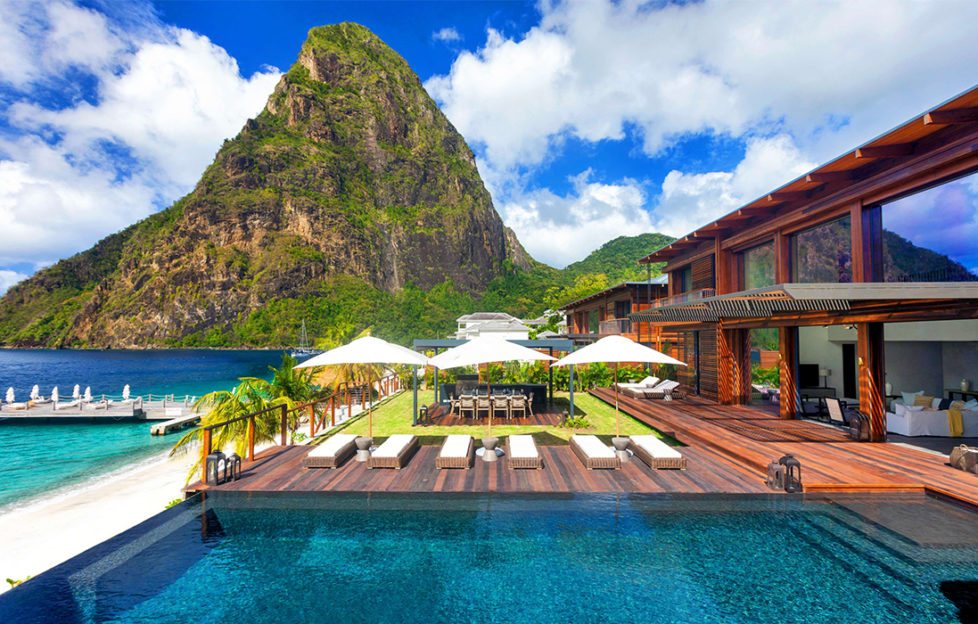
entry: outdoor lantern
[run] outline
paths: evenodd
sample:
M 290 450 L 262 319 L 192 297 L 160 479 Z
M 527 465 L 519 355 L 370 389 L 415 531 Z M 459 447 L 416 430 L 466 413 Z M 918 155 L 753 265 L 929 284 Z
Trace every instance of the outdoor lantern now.
M 239 479 L 241 474 L 241 470 L 242 460 L 240 456 L 233 452 L 227 459 L 227 465 L 226 480 L 231 480 L 231 481 Z
M 430 424 L 429 420 L 428 411 L 428 406 L 423 405 L 419 408 L 418 417 L 418 423 L 426 423 Z
M 208 485 L 218 485 L 226 478 L 227 466 L 227 460 L 225 454 L 220 451 L 216 451 L 207 455 L 205 462 L 205 483 Z
M 789 454 L 780 458 L 778 463 L 784 466 L 784 490 L 789 493 L 799 492 L 802 490 L 801 471 L 801 466 L 799 461 Z
M 785 467 L 776 461 L 773 461 L 767 465 L 767 476 L 766 483 L 770 489 L 779 491 L 784 489 L 785 479 L 784 480 L 785 471 Z

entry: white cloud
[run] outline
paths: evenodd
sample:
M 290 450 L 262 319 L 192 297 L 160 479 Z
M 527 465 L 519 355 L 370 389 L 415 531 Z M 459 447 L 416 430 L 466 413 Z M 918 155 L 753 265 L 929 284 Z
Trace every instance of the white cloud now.
M 437 41 L 452 42 L 461 41 L 462 37 L 458 31 L 453 27 L 444 27 L 432 34 L 432 39 Z
M 0 60 L 16 61 L 16 55 L 32 55 L 41 60 L 31 72 L 0 73 L 0 81 L 16 87 L 19 94 L 4 115 L 14 131 L 0 141 L 0 223 L 9 234 L 0 252 L 0 266 L 19 262 L 46 263 L 74 253 L 168 204 L 190 190 L 225 138 L 235 135 L 247 119 L 258 114 L 279 76 L 277 69 L 242 78 L 235 60 L 206 38 L 186 30 L 158 25 L 142 28 L 138 35 L 115 31 L 102 14 L 65 3 L 9 4 L 4 8 L 21 10 L 10 21 L 22 27 L 0 26 Z M 37 97 L 32 90 L 36 84 L 72 85 L 64 76 L 68 68 L 86 73 L 98 85 L 93 96 L 72 98 L 66 106 Z M 26 48 L 18 48 L 29 24 L 37 24 Z
M 755 138 L 748 140 L 745 157 L 732 172 L 711 172 L 694 174 L 673 170 L 668 173 L 662 185 L 662 192 L 654 209 L 654 230 L 676 236 L 681 236 L 755 199 L 761 195 L 814 168 L 815 163 L 805 158 L 789 136 L 782 134 L 768 138 Z
M 13 271 L 0 269 L 0 295 L 4 294 L 12 286 L 28 277 L 28 275 Z
M 652 231 L 650 215 L 643 208 L 646 198 L 640 184 L 632 180 L 624 180 L 617 184 L 604 184 L 590 181 L 591 171 L 585 171 L 573 179 L 574 193 L 561 198 L 548 190 L 540 190 L 514 198 L 501 206 L 500 211 L 504 220 L 515 232 L 529 253 L 536 258 L 555 266 L 562 267 L 571 262 L 581 259 L 608 240 L 624 233 L 635 234 Z
M 593 143 L 631 138 L 649 159 L 683 138 L 708 135 L 747 141 L 746 159 L 732 171 L 710 172 L 679 170 L 670 173 L 663 185 L 661 198 L 653 204 L 655 227 L 679 236 L 899 123 L 978 82 L 978 42 L 972 27 L 978 20 L 978 3 L 960 0 L 937 3 L 883 0 L 788 3 L 779 1 L 735 3 L 712 0 L 689 4 L 625 2 L 543 2 L 541 24 L 514 40 L 490 29 L 483 48 L 458 55 L 448 75 L 431 77 L 424 85 L 478 153 L 480 170 L 498 206 L 523 205 L 526 198 L 549 196 L 547 189 L 524 189 L 526 174 L 559 158 L 567 137 Z M 525 214 L 503 209 L 508 225 L 515 216 Z

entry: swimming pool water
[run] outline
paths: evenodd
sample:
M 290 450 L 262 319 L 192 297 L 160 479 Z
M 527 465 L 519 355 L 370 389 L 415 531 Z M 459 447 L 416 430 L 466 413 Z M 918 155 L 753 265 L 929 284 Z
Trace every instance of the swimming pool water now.
M 601 495 L 547 496 L 314 495 L 222 493 L 183 504 L 1 596 L 0 620 L 7 622 L 175 622 L 234 620 L 256 622 L 547 622 L 592 621 L 768 623 L 875 622 L 956 623 L 958 607 L 941 592 L 978 585 L 978 522 L 972 514 L 923 497 L 893 498 L 867 503 L 836 499 L 810 503 L 789 497 L 739 499 Z M 920 518 L 927 526 L 906 536 L 878 522 L 885 517 Z M 875 520 L 868 522 L 853 510 L 869 509 Z M 935 527 L 934 519 L 948 518 L 947 527 Z

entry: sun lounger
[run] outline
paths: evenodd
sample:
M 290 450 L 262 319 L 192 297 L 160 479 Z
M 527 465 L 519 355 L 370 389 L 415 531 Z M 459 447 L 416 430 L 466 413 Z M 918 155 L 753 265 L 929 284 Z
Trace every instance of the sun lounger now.
M 417 437 L 411 434 L 393 434 L 372 453 L 367 463 L 367 468 L 391 468 L 398 469 L 402 468 L 419 448 L 419 443 Z
M 16 403 L 7 403 L 3 404 L 3 409 L 8 410 L 25 410 L 29 409 L 32 405 L 32 403 L 14 402 Z
M 353 455 L 356 449 L 355 442 L 356 434 L 335 434 L 319 445 L 314 447 L 312 451 L 303 459 L 302 464 L 303 468 L 336 468 Z
M 437 469 L 452 468 L 468 469 L 472 464 L 474 453 L 474 445 L 472 435 L 454 434 L 447 436 L 436 459 L 435 465 Z
M 673 397 L 678 397 L 680 393 L 677 391 L 680 385 L 679 382 L 671 380 L 664 380 L 654 387 L 654 388 L 643 390 L 644 397 L 649 399 L 664 398 L 668 391 Z
M 595 435 L 581 435 L 575 434 L 570 439 L 570 447 L 588 470 L 599 469 L 621 469 L 621 463 L 614 451 L 604 444 Z
M 628 448 L 652 469 L 686 469 L 686 458 L 678 452 L 675 448 L 668 445 L 657 437 L 653 435 L 635 435 L 630 437 Z
M 56 411 L 59 410 L 68 409 L 78 407 L 82 404 L 79 400 L 73 400 L 66 402 L 54 402 L 54 408 Z
M 648 376 L 639 382 L 631 383 L 620 382 L 617 385 L 620 390 L 633 389 L 653 389 L 659 381 L 659 378 L 654 376 Z
M 510 469 L 543 469 L 542 458 L 532 436 L 533 435 L 512 435 L 508 436 L 506 453 L 508 458 L 508 464 Z

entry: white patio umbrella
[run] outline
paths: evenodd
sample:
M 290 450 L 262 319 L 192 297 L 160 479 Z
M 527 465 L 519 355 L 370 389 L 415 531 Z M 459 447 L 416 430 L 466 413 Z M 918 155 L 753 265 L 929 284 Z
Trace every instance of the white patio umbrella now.
M 566 356 L 555 362 L 553 366 L 561 366 L 588 363 L 614 363 L 615 373 L 616 436 L 620 438 L 620 423 L 618 399 L 618 365 L 622 362 L 638 362 L 686 366 L 685 363 L 653 349 L 637 343 L 623 336 L 614 335 L 605 337 Z
M 130 385 L 126 384 L 123 389 L 122 392 L 122 396 L 123 400 L 129 400 L 131 391 L 130 390 Z
M 35 401 L 39 400 L 40 396 L 39 389 L 39 385 L 35 384 L 32 388 L 29 396 L 30 400 Z
M 346 345 L 341 346 L 313 357 L 294 367 L 295 369 L 348 364 L 405 364 L 421 366 L 427 365 L 428 359 L 424 355 L 402 346 L 390 343 L 379 338 L 368 336 L 357 339 Z M 371 400 L 368 415 L 368 437 L 372 437 L 372 410 L 373 404 Z M 368 392 L 372 385 L 372 380 L 368 380 Z
M 91 390 L 90 386 L 86 386 L 84 394 L 84 399 L 87 403 L 88 402 L 92 401 L 92 397 Z
M 75 384 L 73 390 L 72 395 L 72 399 L 75 400 L 79 400 L 81 396 L 80 390 L 80 386 L 77 384 Z
M 51 393 L 51 397 L 50 397 L 52 402 L 55 403 L 59 402 L 59 393 L 58 388 L 56 385 L 54 388 L 53 386 Z
M 13 403 L 15 400 L 15 395 L 13 387 L 8 387 L 6 392 L 5 399 L 6 403 Z
M 514 361 L 525 362 L 529 361 L 546 360 L 552 361 L 556 359 L 551 356 L 497 337 L 489 336 L 479 336 L 429 359 L 429 364 L 442 369 L 446 369 L 497 362 Z M 491 437 L 492 411 L 490 407 L 488 424 Z

